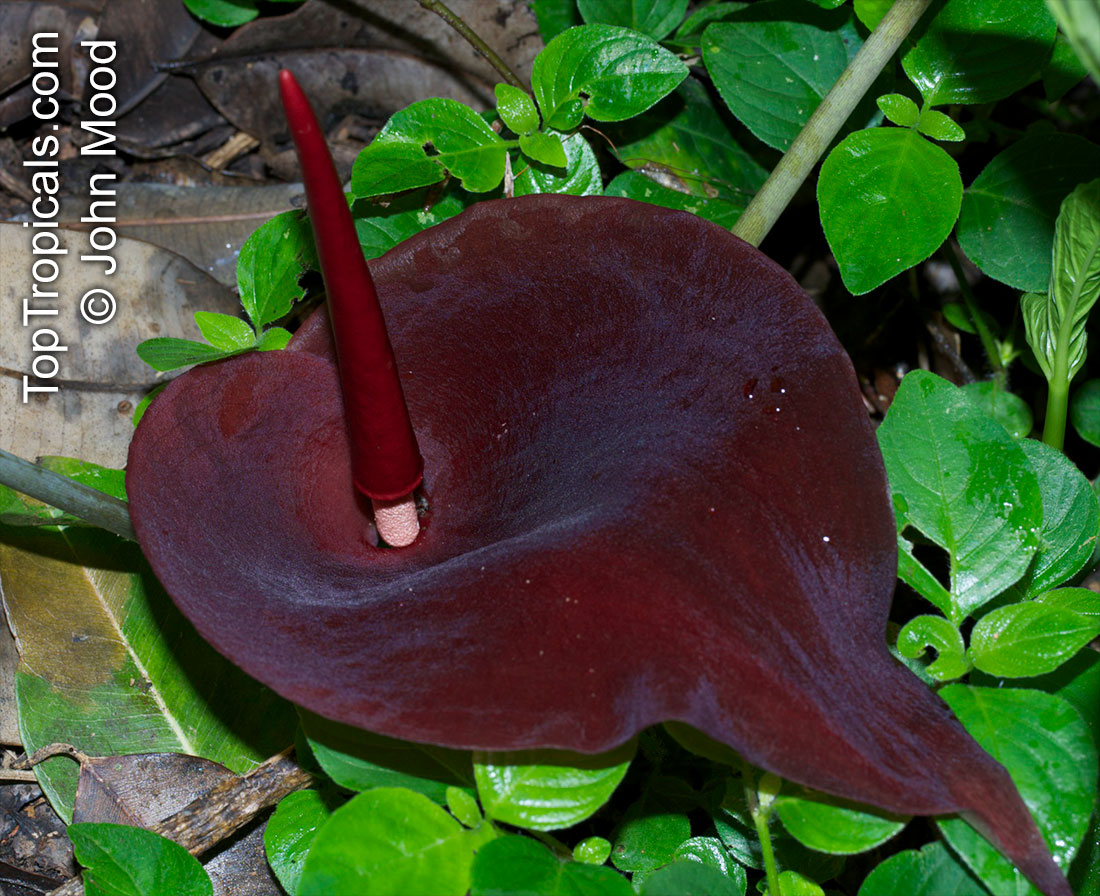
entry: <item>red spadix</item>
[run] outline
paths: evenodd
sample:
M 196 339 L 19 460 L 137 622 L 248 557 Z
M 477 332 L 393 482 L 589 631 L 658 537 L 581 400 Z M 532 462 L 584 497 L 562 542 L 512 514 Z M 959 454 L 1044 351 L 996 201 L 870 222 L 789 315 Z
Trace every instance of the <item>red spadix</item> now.
M 682 720 L 739 751 L 749 761 L 798 783 L 897 812 L 974 816 L 1047 896 L 1070 892 L 1006 771 L 976 744 L 935 694 L 889 655 L 884 634 L 897 570 L 896 537 L 884 469 L 850 362 L 822 316 L 790 276 L 754 248 L 698 217 L 619 199 L 536 196 L 485 203 L 414 237 L 371 264 L 425 459 L 430 509 L 418 541 L 404 551 L 373 551 L 366 518 L 347 487 L 352 456 L 325 312 L 306 322 L 288 351 L 251 355 L 197 369 L 174 381 L 147 411 L 132 444 L 127 478 L 135 529 L 157 576 L 204 637 L 255 677 L 319 714 L 392 736 L 461 748 L 607 750 L 657 721 Z

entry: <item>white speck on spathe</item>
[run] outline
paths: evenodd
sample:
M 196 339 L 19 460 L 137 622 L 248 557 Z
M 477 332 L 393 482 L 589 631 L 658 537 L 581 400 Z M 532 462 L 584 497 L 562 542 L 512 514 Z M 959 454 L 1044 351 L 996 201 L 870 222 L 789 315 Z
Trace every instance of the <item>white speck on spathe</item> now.
M 823 542 L 828 543 L 831 541 L 830 537 L 826 535 L 822 537 Z

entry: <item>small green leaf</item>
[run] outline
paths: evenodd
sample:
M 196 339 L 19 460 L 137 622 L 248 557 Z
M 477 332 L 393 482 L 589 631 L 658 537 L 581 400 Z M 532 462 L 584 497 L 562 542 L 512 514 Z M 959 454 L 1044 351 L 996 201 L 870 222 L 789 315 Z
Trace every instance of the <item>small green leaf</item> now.
M 140 400 L 133 413 L 132 423 L 135 428 L 154 399 L 169 385 L 165 383 L 155 387 L 151 390 Z
M 367 259 L 377 258 L 409 237 L 433 225 L 456 215 L 471 204 L 471 195 L 454 186 L 446 188 L 441 197 L 429 195 L 428 191 L 416 191 L 395 197 L 384 206 L 365 202 L 357 203 L 353 208 L 353 219 L 360 244 Z
M 1045 293 L 1049 288 L 1055 221 L 1062 202 L 1075 186 L 1094 177 L 1100 166 L 1100 147 L 1078 136 L 1056 133 L 1027 135 L 996 156 L 977 177 L 964 194 L 957 232 L 959 243 L 968 258 L 988 276 L 1022 290 Z
M 1040 532 L 1040 546 L 1026 575 L 1017 585 L 1029 598 L 1045 592 L 1069 580 L 1083 568 L 1092 554 L 1100 527 L 1100 504 L 1087 479 L 1064 454 L 1039 441 L 1027 439 L 1020 443 L 1038 477 L 1043 504 L 1043 522 Z
M 894 0 L 854 0 L 853 5 L 854 12 L 859 20 L 868 30 L 872 30 L 877 26 L 893 4 Z
M 653 870 L 671 861 L 676 850 L 691 837 L 691 826 L 688 816 L 683 813 L 652 808 L 644 798 L 629 809 L 616 832 L 611 858 L 613 864 L 622 871 L 633 872 Z
M 786 870 L 779 873 L 779 884 L 782 896 L 824 896 L 824 891 L 815 881 L 793 870 Z M 764 896 L 775 896 L 765 889 Z
M 917 129 L 920 133 L 937 140 L 954 142 L 963 141 L 966 135 L 962 127 L 945 114 L 927 107 L 921 112 L 917 125 Z
M 199 18 L 216 26 L 229 28 L 236 27 L 252 20 L 258 16 L 257 0 L 184 0 L 185 5 L 189 11 Z
M 1096 797 L 1097 781 L 1097 754 L 1087 726 L 1075 709 L 1065 699 L 1038 691 L 1012 688 L 983 688 L 952 683 L 939 692 L 977 742 L 1007 769 L 1056 859 L 1066 869 L 1086 831 Z M 994 893 L 1025 893 L 1030 886 L 1021 874 L 976 830 L 961 819 L 943 819 L 936 821 L 951 847 Z
M 1070 587 L 1051 590 L 1040 595 L 1034 599 L 1033 603 L 1058 607 L 1085 617 L 1100 617 L 1100 594 L 1087 588 L 1077 587 Z
M 939 840 L 924 846 L 920 851 L 908 850 L 891 856 L 876 866 L 864 881 L 858 892 L 858 896 L 943 896 L 948 893 L 954 896 L 989 896 L 988 891 L 978 883 Z
M 664 38 L 683 20 L 689 0 L 577 0 L 577 4 L 584 21 L 589 24 L 602 24 L 626 27 L 645 34 L 657 40 Z
M 1042 502 L 1037 478 L 1023 449 L 1000 425 L 972 407 L 966 395 L 948 382 L 926 371 L 914 371 L 904 378 L 893 403 L 877 433 L 889 477 L 899 527 L 912 526 L 947 551 L 950 559 L 952 607 L 940 608 L 956 624 L 1021 579 L 1039 545 L 1038 531 L 1042 521 Z
M 567 167 L 567 159 L 561 135 L 555 132 L 545 132 L 537 131 L 531 134 L 523 135 L 519 138 L 520 148 L 525 155 L 536 162 L 560 169 Z
M 544 43 L 548 43 L 559 34 L 567 29 L 581 24 L 581 19 L 574 0 L 533 0 L 533 8 L 538 24 L 539 34 Z
M 703 61 L 718 91 L 732 112 L 757 138 L 777 150 L 786 150 L 863 44 L 847 10 L 822 10 L 786 0 L 771 0 L 753 5 L 727 21 L 710 25 L 702 36 Z
M 165 372 L 192 365 L 221 359 L 240 353 L 236 351 L 226 351 L 202 342 L 171 337 L 157 337 L 140 343 L 136 348 L 137 354 L 144 362 L 158 371 Z
M 1052 50 L 1057 26 L 1042 0 L 948 0 L 941 5 L 913 48 L 902 59 L 903 68 L 930 106 L 958 103 L 971 104 L 992 102 L 1009 96 L 1036 79 Z
M 428 157 L 420 143 L 394 140 L 380 143 L 377 139 L 362 150 L 352 166 L 351 192 L 358 198 L 362 198 L 389 194 L 437 183 L 446 177 L 446 168 L 433 157 Z
M 979 381 L 961 387 L 964 394 L 974 406 L 999 423 L 1016 439 L 1026 438 L 1033 426 L 1033 418 L 1030 407 L 1022 398 L 1006 390 L 998 381 Z
M 1092 379 L 1085 382 L 1074 394 L 1069 409 L 1071 422 L 1080 437 L 1091 444 L 1100 447 L 1100 379 Z
M 855 854 L 868 851 L 892 838 L 907 824 L 908 818 L 879 812 L 823 794 L 806 791 L 804 796 L 781 794 L 775 804 L 778 816 L 789 833 L 806 846 L 817 851 L 832 854 Z
M 610 856 L 611 842 L 601 836 L 591 836 L 577 843 L 573 851 L 573 857 L 575 861 L 586 864 L 599 865 L 605 864 Z
M 471 896 L 632 896 L 634 891 L 626 880 L 609 868 L 559 860 L 544 846 L 528 837 L 518 836 L 503 836 L 479 849 L 473 865 Z
M 737 877 L 726 876 L 714 867 L 690 859 L 679 859 L 646 876 L 639 892 L 639 896 L 683 896 L 687 894 L 694 896 L 743 896 L 746 892 L 743 869 Z M 789 892 L 784 888 L 784 896 Z
M 627 171 L 616 176 L 606 187 L 605 195 L 628 198 L 667 208 L 689 212 L 712 221 L 728 229 L 736 222 L 747 203 L 733 203 L 702 198 L 662 185 L 646 175 L 635 171 Z
M 536 58 L 532 72 L 532 85 L 545 124 L 558 130 L 570 130 L 578 125 L 583 113 L 598 121 L 619 121 L 643 112 L 673 90 L 687 76 L 688 68 L 673 54 L 642 34 L 608 25 L 584 25 L 559 34 Z
M 821 168 L 817 191 L 824 233 L 839 265 L 844 283 L 853 294 L 864 294 L 930 256 L 948 236 L 958 216 L 962 195 L 962 184 L 957 163 L 943 150 L 909 129 L 877 128 L 853 133 L 831 151 Z
M 361 791 L 381 787 L 402 787 L 424 795 L 441 805 L 446 800 L 448 787 L 452 785 L 468 786 L 473 782 L 469 753 L 394 739 L 328 720 L 302 709 L 300 714 L 304 731 L 313 754 L 323 770 L 339 785 L 351 790 Z
M 948 681 L 965 675 L 970 669 L 962 636 L 958 628 L 945 618 L 939 616 L 923 615 L 911 620 L 900 630 L 897 641 L 897 649 L 902 656 L 911 659 L 918 659 L 929 649 L 936 650 L 937 658 L 925 668 L 925 672 L 937 681 Z
M 526 91 L 505 83 L 499 83 L 494 88 L 497 104 L 497 112 L 504 124 L 515 133 L 519 135 L 529 134 L 537 129 L 539 125 L 538 111 L 532 98 Z
M 466 790 L 453 786 L 447 786 L 445 793 L 446 804 L 452 815 L 468 828 L 473 828 L 482 822 L 482 815 L 476 799 Z
M 359 794 L 341 807 L 320 827 L 305 862 L 296 896 L 331 896 L 344 893 L 359 896 L 391 896 L 396 893 L 431 893 L 435 896 L 463 896 L 469 888 L 475 846 L 474 833 L 462 827 L 450 814 L 424 796 L 405 789 L 383 787 Z
M 592 147 L 582 134 L 577 133 L 565 138 L 563 144 L 566 160 L 564 170 L 531 162 L 515 176 L 514 195 L 520 196 L 538 193 L 564 193 L 574 195 L 599 195 L 602 190 L 602 177 L 598 161 Z
M 674 864 L 681 864 L 685 862 L 693 862 L 708 866 L 720 872 L 723 877 L 732 881 L 738 893 L 744 893 L 747 885 L 747 879 L 744 867 L 734 860 L 718 836 L 696 836 L 684 841 L 673 853 Z
M 677 29 L 671 41 L 679 45 L 686 46 L 698 46 L 706 27 L 715 22 L 721 21 L 746 8 L 750 4 L 733 0 L 721 0 L 698 8 L 691 13 Z
M 296 896 L 298 885 L 306 857 L 320 827 L 331 815 L 321 793 L 315 790 L 305 790 L 289 794 L 281 800 L 264 828 L 264 845 L 268 862 L 283 888 L 292 896 Z
M 213 887 L 210 879 L 200 863 L 181 846 L 151 831 L 119 824 L 93 823 L 77 823 L 69 826 L 67 833 L 73 844 L 75 857 L 83 867 L 84 892 L 89 896 L 163 896 L 168 893 L 178 896 L 213 896 Z
M 996 608 L 978 621 L 973 630 L 968 654 L 975 667 L 988 674 L 1000 677 L 1030 677 L 1049 673 L 1071 657 L 1083 646 L 1100 634 L 1100 618 L 1091 619 L 1052 604 L 1032 602 Z
M 195 322 L 203 338 L 216 348 L 226 351 L 241 351 L 254 347 L 257 343 L 256 333 L 247 322 L 227 314 L 199 311 L 194 314 Z
M 241 302 L 255 329 L 259 330 L 289 313 L 292 305 L 303 297 L 304 292 L 297 282 L 306 269 L 319 269 L 310 223 L 300 211 L 283 212 L 264 223 L 252 233 L 242 246 L 237 264 L 237 281 Z
M 912 127 L 916 125 L 920 117 L 920 110 L 914 101 L 903 95 L 894 93 L 879 97 L 876 102 L 879 108 L 887 119 L 900 127 Z
M 474 771 L 479 798 L 487 817 L 494 820 L 534 830 L 548 830 L 569 827 L 589 817 L 607 801 L 626 773 L 636 749 L 636 741 L 632 740 L 612 752 L 590 756 L 550 750 L 489 753 L 474 753 Z
M 263 351 L 282 350 L 288 345 L 292 335 L 289 331 L 281 327 L 274 326 L 265 330 L 259 341 L 255 346 L 258 351 Z

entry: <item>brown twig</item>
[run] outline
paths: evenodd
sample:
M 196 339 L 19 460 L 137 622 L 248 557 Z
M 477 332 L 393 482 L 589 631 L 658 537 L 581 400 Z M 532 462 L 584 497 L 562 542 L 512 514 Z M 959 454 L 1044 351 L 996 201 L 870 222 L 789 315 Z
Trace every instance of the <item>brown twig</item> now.
M 471 29 L 467 23 L 440 0 L 418 0 L 421 7 L 439 16 L 456 31 L 481 55 L 487 60 L 506 82 L 522 90 L 528 90 L 523 83 L 498 54 L 489 47 L 484 40 Z

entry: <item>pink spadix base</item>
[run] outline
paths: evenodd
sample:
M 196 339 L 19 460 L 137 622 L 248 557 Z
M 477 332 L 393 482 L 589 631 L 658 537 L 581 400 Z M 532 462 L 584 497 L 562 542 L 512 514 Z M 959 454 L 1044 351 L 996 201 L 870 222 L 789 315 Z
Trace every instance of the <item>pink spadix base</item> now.
M 414 495 L 394 501 L 385 501 L 371 500 L 376 527 L 381 538 L 391 547 L 403 547 L 413 544 L 419 532 L 419 523 Z

